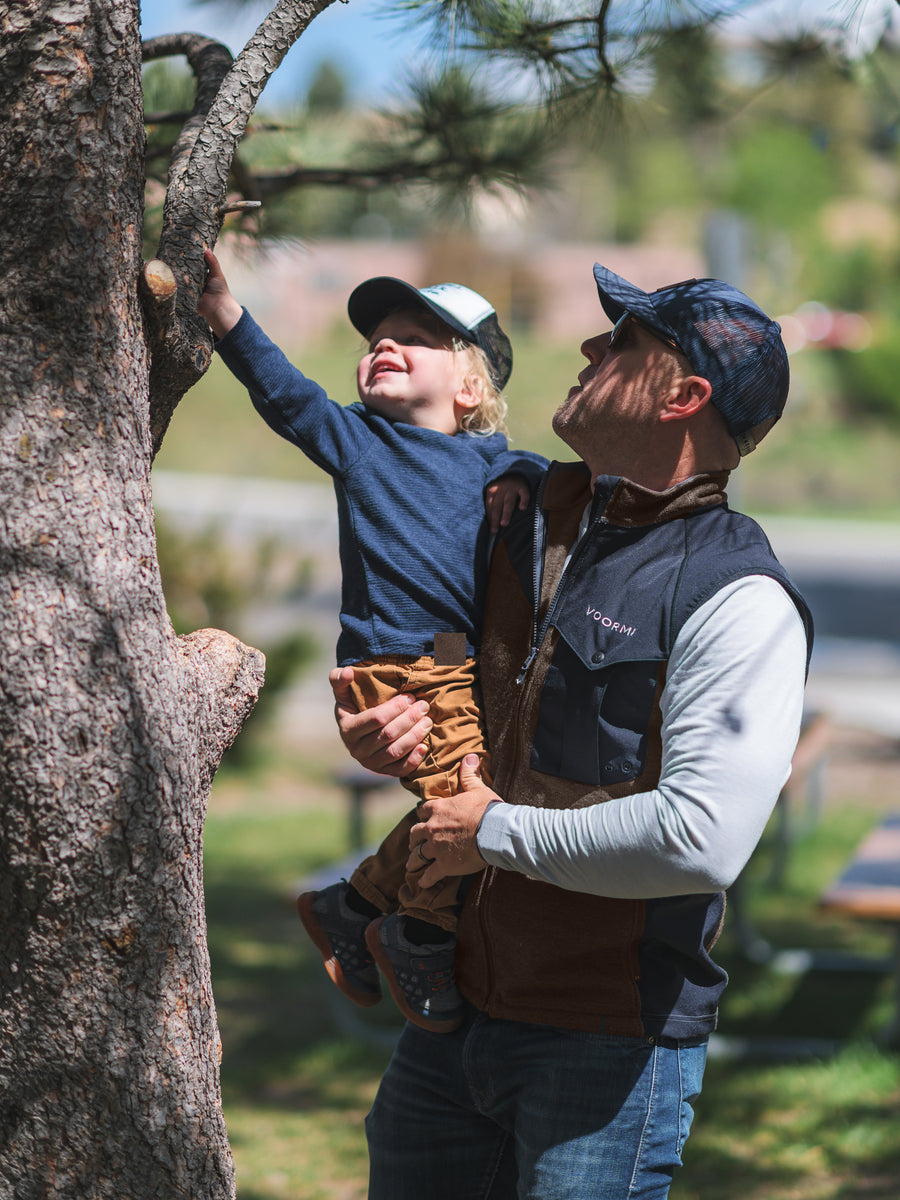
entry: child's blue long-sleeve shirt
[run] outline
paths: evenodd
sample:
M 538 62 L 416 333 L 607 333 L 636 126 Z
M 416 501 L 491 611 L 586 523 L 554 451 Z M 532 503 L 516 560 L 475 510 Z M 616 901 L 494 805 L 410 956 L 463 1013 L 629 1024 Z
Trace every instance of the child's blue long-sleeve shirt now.
M 323 389 L 293 366 L 245 310 L 239 322 L 216 346 L 225 363 L 249 391 L 254 406 L 270 426 L 332 476 L 338 503 L 340 554 L 342 573 L 341 633 L 337 648 L 338 666 L 389 655 L 431 656 L 435 631 L 465 632 L 469 655 L 478 652 L 486 579 L 488 537 L 483 494 L 487 484 L 512 471 L 525 475 L 533 486 L 548 463 L 540 455 L 509 450 L 504 435 L 447 434 L 384 418 L 357 402 L 345 407 L 329 399 Z

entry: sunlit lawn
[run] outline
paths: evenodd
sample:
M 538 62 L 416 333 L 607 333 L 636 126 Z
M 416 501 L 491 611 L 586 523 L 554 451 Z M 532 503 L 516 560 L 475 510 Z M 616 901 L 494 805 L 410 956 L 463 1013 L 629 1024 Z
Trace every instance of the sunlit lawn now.
M 214 987 L 224 1046 L 222 1073 L 225 1112 L 238 1175 L 240 1200 L 361 1200 L 365 1196 L 366 1156 L 362 1124 L 399 1023 L 389 1001 L 365 1014 L 342 999 L 325 979 L 318 956 L 305 942 L 290 899 L 300 878 L 347 851 L 345 818 L 339 793 L 322 797 L 326 807 L 291 808 L 267 802 L 264 773 L 247 779 L 245 805 L 234 801 L 236 782 L 228 780 L 230 803 L 219 812 L 214 795 L 206 833 L 206 877 Z M 721 1033 L 730 1037 L 792 1036 L 847 1040 L 837 1057 L 791 1062 L 752 1058 L 711 1060 L 684 1169 L 672 1192 L 672 1200 L 895 1200 L 900 1194 L 900 1059 L 877 1048 L 874 1039 L 891 1014 L 891 980 L 883 974 L 814 972 L 788 976 L 745 962 L 726 933 L 720 955 L 733 976 L 722 1014 Z M 758 930 L 776 948 L 844 949 L 884 956 L 889 946 L 888 934 L 816 912 L 815 900 L 875 815 L 848 796 L 795 849 L 784 884 L 774 889 L 766 882 L 770 861 L 764 848 L 754 865 L 753 914 Z
M 672 1200 L 895 1200 L 900 1194 L 900 1055 L 882 1049 L 878 1040 L 893 1013 L 895 981 L 882 971 L 813 970 L 793 974 L 747 963 L 726 933 L 722 957 L 732 976 L 722 1009 L 721 1032 L 724 1037 L 764 1038 L 821 1039 L 844 1044 L 837 1054 L 792 1061 L 711 1060 L 699 1106 L 695 1130 L 685 1152 L 686 1169 L 672 1190 Z M 853 847 L 877 819 L 866 797 L 848 797 L 794 847 L 787 875 L 777 887 L 768 880 L 771 862 L 766 843 L 751 865 L 750 893 L 755 927 L 776 952 L 801 949 L 843 953 L 885 961 L 892 941 L 888 931 L 817 911 L 816 899 L 844 865 Z

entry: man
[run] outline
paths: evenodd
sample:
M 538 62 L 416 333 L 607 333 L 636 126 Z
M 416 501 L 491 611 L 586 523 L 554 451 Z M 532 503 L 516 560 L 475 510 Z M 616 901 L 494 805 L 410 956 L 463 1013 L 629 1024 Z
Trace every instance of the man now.
M 473 874 L 459 924 L 456 980 L 471 1009 L 461 1030 L 440 1038 L 406 1027 L 368 1120 L 372 1197 L 498 1198 L 664 1200 L 687 1136 L 725 975 L 710 956 L 724 917 L 724 893 L 750 857 L 787 775 L 798 734 L 811 631 L 808 612 L 755 523 L 726 507 L 726 476 L 782 415 L 789 373 L 779 327 L 742 293 L 718 280 L 691 280 L 648 294 L 599 265 L 593 268 L 602 307 L 616 327 L 581 346 L 588 363 L 554 417 L 554 428 L 583 461 L 552 465 L 530 509 L 504 528 L 493 552 L 481 657 L 481 674 L 495 792 L 481 786 L 469 762 L 461 769 L 462 794 L 426 804 L 411 834 L 409 868 L 420 867 L 423 887 L 446 875 Z M 359 715 L 346 702 L 344 676 L 333 673 L 342 735 L 356 757 L 371 768 L 405 774 L 423 753 L 428 715 L 403 695 Z

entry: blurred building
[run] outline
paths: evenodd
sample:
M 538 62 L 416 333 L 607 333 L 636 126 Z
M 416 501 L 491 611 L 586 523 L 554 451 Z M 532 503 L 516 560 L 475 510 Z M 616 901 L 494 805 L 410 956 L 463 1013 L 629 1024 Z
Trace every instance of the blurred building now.
M 286 244 L 260 250 L 223 241 L 219 252 L 232 289 L 276 342 L 296 348 L 346 322 L 346 297 L 361 280 L 377 275 L 395 276 L 419 286 L 450 280 L 481 290 L 496 305 L 503 324 L 555 341 L 579 340 L 597 331 L 598 302 L 591 269 L 596 260 L 647 290 L 707 273 L 702 253 L 695 249 L 666 246 L 507 240 L 499 237 L 489 243 L 462 239 L 427 242 L 354 240 Z

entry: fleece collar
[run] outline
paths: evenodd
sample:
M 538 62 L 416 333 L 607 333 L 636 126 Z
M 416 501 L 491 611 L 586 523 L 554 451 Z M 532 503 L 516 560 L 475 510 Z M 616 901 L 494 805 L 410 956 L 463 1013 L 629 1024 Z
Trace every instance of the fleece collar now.
M 662 491 L 654 491 L 625 478 L 601 475 L 594 480 L 592 516 L 602 515 L 609 524 L 622 527 L 631 527 L 656 524 L 679 518 L 699 509 L 727 503 L 726 487 L 730 472 L 725 471 L 695 475 Z M 543 497 L 543 507 L 547 510 L 569 508 L 580 503 L 585 506 L 590 498 L 590 478 L 587 467 L 582 463 L 553 463 Z

